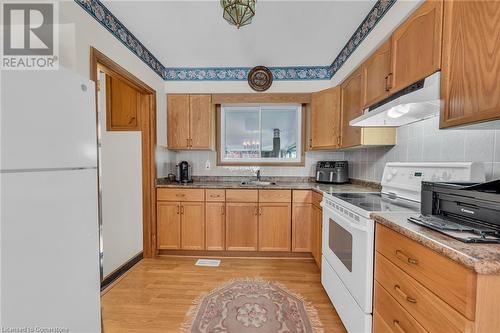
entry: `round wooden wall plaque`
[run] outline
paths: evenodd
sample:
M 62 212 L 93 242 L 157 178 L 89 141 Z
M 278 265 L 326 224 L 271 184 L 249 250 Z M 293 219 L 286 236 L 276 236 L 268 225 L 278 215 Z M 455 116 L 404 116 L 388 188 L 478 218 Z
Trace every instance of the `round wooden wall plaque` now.
M 256 91 L 261 92 L 268 90 L 271 86 L 273 81 L 273 76 L 271 71 L 267 67 L 263 66 L 256 66 L 249 71 L 248 78 L 248 82 L 251 88 Z

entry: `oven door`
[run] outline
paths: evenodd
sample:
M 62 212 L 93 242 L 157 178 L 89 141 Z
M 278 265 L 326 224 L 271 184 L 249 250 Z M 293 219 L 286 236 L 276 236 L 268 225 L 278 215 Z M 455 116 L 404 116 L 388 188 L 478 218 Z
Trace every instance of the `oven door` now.
M 325 259 L 333 269 L 361 309 L 366 313 L 372 313 L 372 308 L 373 271 L 374 239 L 374 221 L 360 216 L 327 200 L 323 200 L 323 226 L 322 253 Z

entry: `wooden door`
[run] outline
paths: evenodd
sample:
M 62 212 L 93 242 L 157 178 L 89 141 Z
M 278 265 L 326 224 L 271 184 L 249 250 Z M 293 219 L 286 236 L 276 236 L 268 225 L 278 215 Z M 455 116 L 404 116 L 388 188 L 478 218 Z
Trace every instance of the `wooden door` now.
M 362 68 L 359 68 L 343 82 L 341 91 L 342 97 L 342 119 L 341 142 L 341 147 L 343 148 L 356 146 L 361 144 L 361 127 L 350 127 L 349 122 L 362 114 Z
M 309 149 L 313 150 L 320 149 L 327 149 L 338 148 L 340 133 L 340 88 L 338 87 L 328 89 L 313 93 L 311 103 L 310 128 L 310 136 Z
M 362 65 L 363 77 L 363 107 L 366 108 L 383 99 L 389 96 L 389 92 L 390 88 L 389 83 L 389 75 L 391 71 L 391 44 L 389 39 L 372 54 Z
M 436 0 L 428 0 L 421 5 L 413 15 L 409 18 L 393 33 L 391 42 L 392 76 L 392 86 L 391 93 L 397 92 L 403 88 L 424 78 L 439 70 L 440 66 L 441 56 L 442 26 L 442 14 L 443 2 Z
M 291 247 L 291 203 L 261 203 L 259 207 L 259 235 L 258 239 L 259 251 L 290 251 Z
M 121 79 L 115 76 L 106 75 L 106 131 L 140 131 L 140 123 L 139 118 L 141 106 L 141 92 Z
M 157 245 L 158 249 L 181 249 L 181 229 L 180 206 L 180 202 L 167 202 L 157 201 Z
M 205 211 L 203 202 L 181 202 L 181 248 L 185 250 L 205 250 Z
M 173 149 L 189 149 L 190 144 L 189 137 L 189 94 L 169 94 L 167 97 L 167 126 L 168 148 Z
M 500 1 L 446 1 L 444 7 L 443 49 L 441 79 L 441 94 L 444 101 L 440 119 L 442 128 L 479 122 L 500 118 L 500 95 L 499 91 L 500 83 L 500 23 Z
M 258 207 L 257 203 L 226 203 L 226 249 L 236 251 L 257 251 L 258 247 Z
M 312 211 L 312 205 L 308 203 L 302 204 L 294 203 L 292 209 L 292 252 L 311 252 L 312 234 L 313 230 Z
M 212 149 L 212 141 L 213 115 L 211 101 L 211 95 L 189 95 L 190 115 L 189 114 L 190 131 L 189 129 L 190 137 L 190 149 Z
M 225 250 L 225 206 L 224 202 L 207 202 L 206 205 L 206 250 Z

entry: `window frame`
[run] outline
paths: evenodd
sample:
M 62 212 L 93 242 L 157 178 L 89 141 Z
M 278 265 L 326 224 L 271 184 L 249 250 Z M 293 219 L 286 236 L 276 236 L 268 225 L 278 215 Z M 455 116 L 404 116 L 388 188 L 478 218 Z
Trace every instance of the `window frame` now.
M 304 160 L 305 148 L 304 142 L 305 134 L 305 108 L 303 104 L 297 103 L 226 103 L 217 105 L 217 165 L 222 166 L 305 166 Z M 297 109 L 297 158 L 293 159 L 275 158 L 271 158 L 267 157 L 239 159 L 229 158 L 224 158 L 225 146 L 225 116 L 226 108 L 237 107 L 248 107 L 259 108 L 259 119 L 260 137 L 262 134 L 262 122 L 261 120 L 262 108 L 273 107 L 293 107 Z

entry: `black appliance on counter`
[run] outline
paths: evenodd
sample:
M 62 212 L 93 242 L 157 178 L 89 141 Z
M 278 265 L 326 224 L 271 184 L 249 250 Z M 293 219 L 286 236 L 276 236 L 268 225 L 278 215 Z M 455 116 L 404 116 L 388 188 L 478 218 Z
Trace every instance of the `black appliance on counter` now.
M 192 181 L 192 168 L 190 164 L 186 161 L 181 161 L 180 163 L 176 165 L 176 176 L 177 182 L 182 183 L 191 183 Z
M 408 218 L 409 221 L 435 230 L 466 243 L 500 243 L 500 180 L 483 183 L 456 183 L 422 182 L 421 201 L 421 216 L 417 218 Z
M 318 161 L 316 167 L 316 182 L 322 183 L 343 184 L 349 182 L 348 167 L 348 161 Z

